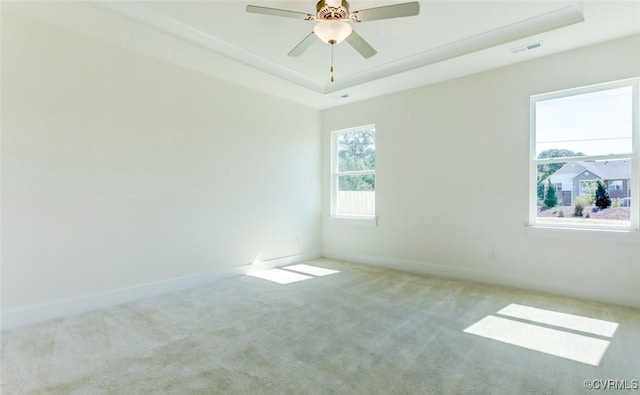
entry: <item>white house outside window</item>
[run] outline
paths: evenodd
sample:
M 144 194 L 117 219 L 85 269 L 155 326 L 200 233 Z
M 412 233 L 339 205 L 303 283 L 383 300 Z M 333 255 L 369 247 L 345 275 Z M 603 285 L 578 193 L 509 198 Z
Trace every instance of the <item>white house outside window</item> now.
M 531 96 L 531 174 L 530 221 L 532 225 L 597 229 L 638 230 L 639 222 L 639 198 L 638 191 L 640 167 L 638 149 L 638 78 L 539 95 Z
M 333 217 L 360 218 L 364 219 L 375 218 L 375 125 L 369 125 L 360 127 L 336 131 L 332 133 L 332 203 L 331 213 Z

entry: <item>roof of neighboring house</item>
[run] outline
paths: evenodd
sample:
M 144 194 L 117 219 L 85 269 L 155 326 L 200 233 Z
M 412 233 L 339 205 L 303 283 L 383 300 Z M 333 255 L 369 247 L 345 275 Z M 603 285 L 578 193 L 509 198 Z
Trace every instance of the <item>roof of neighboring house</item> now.
M 550 177 L 560 176 L 562 175 L 569 176 L 572 178 L 586 170 L 588 170 L 595 174 L 599 177 L 603 177 L 598 170 L 591 166 L 592 163 L 582 162 L 570 162 L 567 163 L 557 171 L 550 175 Z
M 617 161 L 591 162 L 590 164 L 594 165 L 602 174 L 601 178 L 606 180 L 625 179 L 630 179 L 631 175 L 631 168 L 629 160 L 621 160 Z
M 580 162 L 581 166 L 583 166 L 586 171 L 588 171 L 593 174 L 602 179 L 606 179 L 605 175 L 600 168 L 600 166 L 597 166 L 595 162 Z M 582 172 L 579 173 L 582 174 Z
M 572 162 L 568 163 L 547 178 L 562 176 L 568 176 L 572 178 L 580 174 L 585 170 L 589 171 L 598 177 L 605 180 L 630 179 L 631 166 L 629 160 L 618 160 L 614 161 L 582 162 L 584 161 Z

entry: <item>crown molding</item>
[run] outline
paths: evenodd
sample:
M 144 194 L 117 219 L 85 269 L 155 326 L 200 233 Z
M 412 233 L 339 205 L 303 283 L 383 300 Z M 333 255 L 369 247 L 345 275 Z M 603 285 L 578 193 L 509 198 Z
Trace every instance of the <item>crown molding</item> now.
M 507 43 L 584 21 L 583 11 L 575 6 L 571 5 L 557 10 L 476 35 L 404 58 L 357 74 L 345 77 L 333 84 L 325 86 L 323 93 L 330 93 L 340 90 L 349 88 L 378 79 L 401 73 L 490 48 Z
M 325 90 L 325 85 L 289 68 L 268 60 L 242 48 L 236 46 L 203 31 L 192 27 L 175 19 L 146 8 L 140 5 L 145 3 L 100 1 L 95 4 L 139 22 L 153 27 L 159 30 L 192 43 L 211 50 L 226 57 L 302 87 L 321 93 Z
M 291 69 L 271 61 L 177 20 L 144 7 L 144 3 L 99 1 L 96 4 L 109 10 L 184 40 L 208 49 L 233 60 L 278 78 L 323 95 L 326 95 L 384 78 L 500 45 L 584 21 L 584 16 L 579 3 L 571 5 L 508 25 L 469 37 L 376 67 L 346 76 L 333 83 L 317 81 Z

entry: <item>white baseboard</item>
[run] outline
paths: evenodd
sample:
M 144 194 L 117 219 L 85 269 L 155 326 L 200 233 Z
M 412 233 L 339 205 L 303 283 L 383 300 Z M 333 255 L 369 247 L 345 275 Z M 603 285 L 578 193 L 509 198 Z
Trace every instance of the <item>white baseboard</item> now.
M 2 312 L 0 316 L 0 331 L 8 330 L 32 324 L 98 309 L 135 301 L 144 298 L 195 287 L 219 280 L 245 274 L 252 270 L 261 270 L 306 261 L 320 257 L 320 252 L 310 252 L 272 259 L 257 263 L 225 268 L 216 269 L 162 281 L 144 284 L 76 298 L 64 300 L 12 310 Z
M 607 289 L 583 286 L 577 286 L 564 283 L 560 283 L 553 279 L 540 280 L 497 273 L 443 265 L 437 265 L 423 262 L 400 260 L 389 258 L 360 255 L 338 254 L 325 252 L 323 257 L 344 261 L 421 274 L 496 285 L 523 289 L 596 301 L 626 306 L 640 309 L 640 294 L 636 292 L 628 292 L 617 289 Z

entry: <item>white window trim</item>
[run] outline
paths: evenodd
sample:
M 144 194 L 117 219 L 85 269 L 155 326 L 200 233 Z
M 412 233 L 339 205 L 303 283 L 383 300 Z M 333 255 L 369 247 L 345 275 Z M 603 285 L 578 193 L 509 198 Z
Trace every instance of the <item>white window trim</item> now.
M 373 129 L 376 134 L 376 129 L 374 124 L 370 124 L 344 129 L 336 130 L 331 132 L 331 156 L 330 203 L 330 218 L 332 219 L 374 222 L 377 226 L 377 211 L 375 206 L 373 215 L 342 215 L 337 213 L 337 204 L 336 200 L 337 194 L 338 176 L 361 175 L 371 174 L 375 176 L 377 171 L 360 171 L 338 172 L 337 165 L 337 143 L 336 139 L 338 135 L 346 133 Z M 374 195 L 376 191 L 374 187 Z
M 638 232 L 640 228 L 640 169 L 639 148 L 640 132 L 638 88 L 640 78 L 633 78 L 623 80 L 604 83 L 530 96 L 530 138 L 529 219 L 529 228 L 554 229 L 558 231 L 570 230 L 591 231 L 612 231 L 618 234 L 622 232 Z M 568 160 L 577 160 L 584 159 L 584 157 L 554 158 L 536 160 L 536 115 L 535 108 L 538 101 L 547 100 L 582 94 L 592 93 L 597 91 L 626 87 L 632 87 L 632 150 L 631 154 L 611 155 L 600 155 L 588 156 L 589 160 L 614 159 L 631 158 L 631 201 L 633 205 L 631 211 L 630 226 L 614 226 L 587 224 L 569 224 L 565 223 L 559 224 L 537 222 L 537 164 L 564 162 Z

